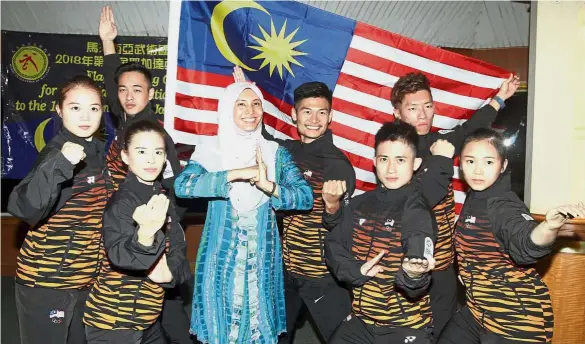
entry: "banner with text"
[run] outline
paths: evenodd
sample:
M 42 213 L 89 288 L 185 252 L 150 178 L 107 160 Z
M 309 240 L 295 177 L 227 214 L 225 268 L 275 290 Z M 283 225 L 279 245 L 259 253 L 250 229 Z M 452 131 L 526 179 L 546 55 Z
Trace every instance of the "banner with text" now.
M 2 160 L 1 178 L 19 179 L 24 177 L 33 166 L 38 153 L 59 129 L 61 124 L 55 109 L 58 99 L 58 88 L 67 80 L 76 75 L 89 75 L 101 88 L 105 99 L 105 91 L 103 87 L 103 55 L 101 42 L 98 36 L 83 35 L 51 34 L 2 31 Z M 117 37 L 116 47 L 123 63 L 128 62 L 139 62 L 152 71 L 155 94 L 152 102 L 153 110 L 162 116 L 164 112 L 164 105 L 167 61 L 167 39 L 159 37 Z M 104 107 L 104 128 L 102 132 L 109 143 L 114 133 L 114 124 L 109 116 L 107 103 Z

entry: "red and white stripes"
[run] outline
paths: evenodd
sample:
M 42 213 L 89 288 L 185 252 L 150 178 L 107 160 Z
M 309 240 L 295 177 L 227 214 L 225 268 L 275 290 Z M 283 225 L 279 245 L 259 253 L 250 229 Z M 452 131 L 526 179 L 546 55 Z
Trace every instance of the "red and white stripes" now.
M 433 123 L 434 130 L 450 129 L 468 119 L 475 111 L 488 102 L 508 75 L 507 71 L 468 57 L 456 54 L 379 29 L 364 24 L 358 23 L 333 93 L 333 121 L 330 125 L 336 146 L 346 153 L 355 169 L 357 178 L 357 194 L 372 189 L 376 182 L 372 160 L 374 153 L 374 135 L 382 123 L 393 120 L 393 107 L 390 101 L 391 90 L 398 78 L 410 72 L 422 71 L 430 80 L 436 112 Z M 216 113 L 218 100 L 226 86 L 233 82 L 232 77 L 181 68 L 176 66 L 176 80 L 168 80 L 175 95 L 167 95 L 167 104 L 170 99 L 173 103 L 166 107 L 165 124 L 176 143 L 196 145 L 213 139 L 217 132 L 217 118 Z M 264 122 L 269 132 L 280 138 L 299 138 L 290 115 L 292 106 L 272 96 L 263 90 L 266 101 Z M 458 169 L 455 165 L 454 170 L 455 197 L 459 209 L 465 198 L 463 182 L 459 180 Z M 172 54 L 169 50 L 169 63 Z

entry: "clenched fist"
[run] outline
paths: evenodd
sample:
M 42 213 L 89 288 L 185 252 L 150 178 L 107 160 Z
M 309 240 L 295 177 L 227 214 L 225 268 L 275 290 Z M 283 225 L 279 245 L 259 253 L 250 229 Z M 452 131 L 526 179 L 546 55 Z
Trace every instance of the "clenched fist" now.
M 327 181 L 323 184 L 322 197 L 325 204 L 326 210 L 330 214 L 336 212 L 340 205 L 339 204 L 341 199 L 346 192 L 347 188 L 346 181 L 336 180 Z
M 133 218 L 139 226 L 138 233 L 138 241 L 145 246 L 151 246 L 155 235 L 161 228 L 164 224 L 167 218 L 167 212 L 169 205 L 169 200 L 165 195 L 161 194 L 152 196 L 148 203 L 140 206 L 136 208 L 133 214 Z
M 440 139 L 436 141 L 435 141 L 430 148 L 432 155 L 438 155 L 443 156 L 449 158 L 453 158 L 453 157 L 455 153 L 455 149 L 454 145 L 449 142 L 449 141 L 441 139 Z
M 436 263 L 433 257 L 428 259 L 413 258 L 409 259 L 405 257 L 402 264 L 402 268 L 407 275 L 412 278 L 420 278 L 423 274 L 427 273 L 433 269 L 434 269 Z
M 83 160 L 86 156 L 84 149 L 81 145 L 67 141 L 62 147 L 61 152 L 65 157 L 68 161 L 69 161 L 74 165 L 78 164 L 81 160 Z

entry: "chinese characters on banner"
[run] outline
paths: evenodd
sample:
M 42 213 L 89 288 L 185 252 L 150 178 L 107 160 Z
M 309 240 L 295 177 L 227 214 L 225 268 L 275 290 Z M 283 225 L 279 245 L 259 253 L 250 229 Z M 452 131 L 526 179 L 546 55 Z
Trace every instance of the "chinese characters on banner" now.
M 52 137 L 60 127 L 60 122 L 55 109 L 57 102 L 59 87 L 67 80 L 76 75 L 88 75 L 103 89 L 103 57 L 101 42 L 98 36 L 82 35 L 50 34 L 2 31 L 2 129 L 2 178 L 20 179 L 26 175 L 34 164 L 37 154 Z M 152 102 L 153 110 L 160 115 L 164 115 L 164 106 L 167 60 L 167 49 L 166 38 L 154 37 L 117 37 L 116 48 L 122 62 L 139 62 L 152 71 L 155 94 Z M 108 114 L 105 114 L 103 136 L 111 141 L 115 126 Z M 106 104 L 103 112 L 109 112 Z

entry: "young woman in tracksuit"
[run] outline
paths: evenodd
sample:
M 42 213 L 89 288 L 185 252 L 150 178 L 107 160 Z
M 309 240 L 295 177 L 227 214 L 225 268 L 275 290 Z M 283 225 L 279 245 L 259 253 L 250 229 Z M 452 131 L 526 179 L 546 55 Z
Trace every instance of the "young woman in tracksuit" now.
M 181 283 L 191 276 L 186 256 L 186 244 L 183 230 L 179 224 L 174 205 L 164 193 L 159 180 L 166 158 L 165 141 L 165 131 L 159 126 L 149 121 L 137 121 L 128 127 L 125 135 L 122 156 L 130 171 L 118 190 L 108 203 L 104 216 L 104 244 L 108 259 L 108 264 L 104 264 L 100 275 L 90 292 L 86 305 L 84 320 L 88 342 L 92 344 L 97 343 L 165 343 L 158 322 L 156 331 L 151 328 L 160 315 L 164 298 L 164 287 L 172 287 Z
M 21 343 L 81 344 L 86 342 L 82 317 L 86 297 L 100 270 L 100 263 L 104 257 L 101 250 L 102 236 L 102 216 L 107 201 L 112 191 L 112 184 L 105 163 L 105 142 L 94 136 L 100 126 L 102 115 L 102 101 L 100 89 L 86 76 L 77 76 L 70 80 L 60 89 L 57 110 L 58 115 L 62 118 L 63 126 L 53 139 L 42 149 L 33 168 L 12 192 L 8 202 L 8 212 L 30 224 L 33 228 L 27 234 L 17 259 L 16 284 L 16 305 L 19 322 Z
M 459 274 L 466 288 L 466 305 L 452 317 L 439 339 L 439 343 L 476 344 L 548 343 L 552 341 L 553 321 L 552 305 L 548 289 L 532 265 L 551 252 L 559 229 L 569 217 L 585 217 L 585 206 L 581 203 L 577 205 L 567 205 L 552 209 L 547 212 L 545 221 L 539 224 L 530 216 L 530 211 L 511 189 L 509 174 L 505 172 L 507 166 L 506 149 L 501 134 L 489 129 L 479 129 L 466 138 L 461 151 L 461 167 L 465 180 L 471 189 L 467 197 L 455 229 L 455 241 Z
M 102 8 L 99 24 L 99 32 L 104 53 L 103 64 L 104 86 L 106 90 L 110 113 L 118 124 L 115 135 L 106 156 L 106 162 L 116 190 L 125 179 L 128 172 L 128 168 L 121 158 L 121 153 L 124 148 L 123 140 L 127 129 L 132 123 L 142 120 L 146 120 L 158 125 L 164 129 L 163 116 L 154 113 L 151 101 L 154 95 L 153 77 L 149 69 L 139 63 L 133 62 L 122 64 L 114 43 L 118 33 L 112 8 L 108 5 Z M 191 279 L 185 283 L 166 290 L 163 311 L 159 320 L 170 343 L 175 344 L 192 344 L 189 334 L 189 320 L 184 308 L 184 303 L 188 303 L 191 297 L 193 287 Z M 168 191 L 167 195 L 177 206 L 175 210 L 181 221 L 187 208 L 174 195 L 173 183 L 176 177 L 181 171 L 181 166 L 173 140 L 169 135 L 165 135 L 167 161 L 161 177 L 162 186 Z

